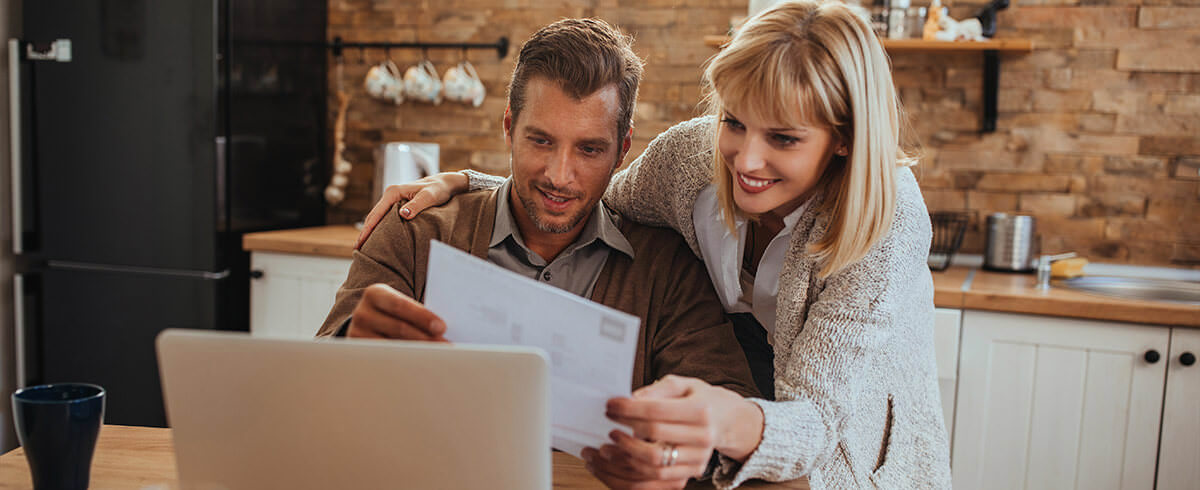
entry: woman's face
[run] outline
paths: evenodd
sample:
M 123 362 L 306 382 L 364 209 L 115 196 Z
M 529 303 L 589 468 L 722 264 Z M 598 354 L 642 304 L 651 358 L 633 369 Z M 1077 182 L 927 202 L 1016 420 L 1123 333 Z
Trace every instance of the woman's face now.
M 752 112 L 727 108 L 721 118 L 718 145 L 732 179 L 734 200 L 739 209 L 748 214 L 760 214 L 771 213 L 782 218 L 800 206 L 809 196 L 824 172 L 834 154 L 845 155 L 845 149 L 828 129 L 812 126 L 782 127 Z

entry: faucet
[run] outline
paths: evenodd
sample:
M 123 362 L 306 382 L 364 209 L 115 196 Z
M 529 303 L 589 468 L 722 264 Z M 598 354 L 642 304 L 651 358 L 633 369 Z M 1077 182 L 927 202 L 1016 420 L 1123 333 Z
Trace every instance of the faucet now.
M 1037 288 L 1040 290 L 1049 290 L 1052 266 L 1052 262 L 1072 258 L 1077 254 L 1073 252 L 1054 255 L 1041 255 L 1038 262 L 1037 275 Z

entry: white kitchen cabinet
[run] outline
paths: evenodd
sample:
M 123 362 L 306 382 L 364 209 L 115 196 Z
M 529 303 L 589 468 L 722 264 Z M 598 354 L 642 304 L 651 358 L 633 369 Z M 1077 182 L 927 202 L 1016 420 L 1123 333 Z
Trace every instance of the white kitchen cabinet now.
M 975 489 L 1066 488 L 1153 489 L 1155 484 L 1155 472 L 1171 329 L 1163 327 L 968 310 L 963 315 L 953 454 L 954 487 Z M 1147 361 L 1147 352 L 1158 354 L 1157 362 Z M 1179 404 L 1186 411 L 1186 401 Z
M 346 278 L 352 259 L 309 255 L 267 252 L 253 252 L 251 258 L 252 277 L 251 282 L 251 322 L 250 327 L 252 335 L 295 338 L 312 338 L 324 321 L 333 305 L 336 292 Z
M 1195 359 L 1200 353 L 1200 329 L 1180 328 L 1172 329 L 1168 364 L 1158 471 L 1157 490 L 1194 490 L 1200 483 L 1200 408 L 1196 405 L 1200 398 L 1200 366 Z
M 936 308 L 935 312 L 934 331 L 934 343 L 937 372 L 943 412 L 948 437 L 953 441 L 953 429 L 958 361 L 959 345 L 962 311 L 957 309 Z

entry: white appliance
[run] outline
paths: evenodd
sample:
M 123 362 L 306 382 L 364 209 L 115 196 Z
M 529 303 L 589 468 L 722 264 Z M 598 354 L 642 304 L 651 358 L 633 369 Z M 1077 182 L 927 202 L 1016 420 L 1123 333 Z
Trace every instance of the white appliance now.
M 391 185 L 407 183 L 439 172 L 439 166 L 440 146 L 435 143 L 401 142 L 391 142 L 381 146 L 376 156 L 376 168 L 372 201 L 377 202 L 386 188 Z

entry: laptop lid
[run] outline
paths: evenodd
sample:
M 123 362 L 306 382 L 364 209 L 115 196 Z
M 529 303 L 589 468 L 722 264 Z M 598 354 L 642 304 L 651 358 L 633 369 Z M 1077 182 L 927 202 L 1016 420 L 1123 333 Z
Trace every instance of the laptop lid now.
M 258 338 L 242 333 L 166 330 L 157 338 L 158 356 L 169 423 L 172 427 L 180 481 L 183 489 L 478 488 L 549 489 L 551 485 L 548 366 L 541 350 L 513 347 L 453 346 L 426 343 L 368 340 L 299 340 Z

